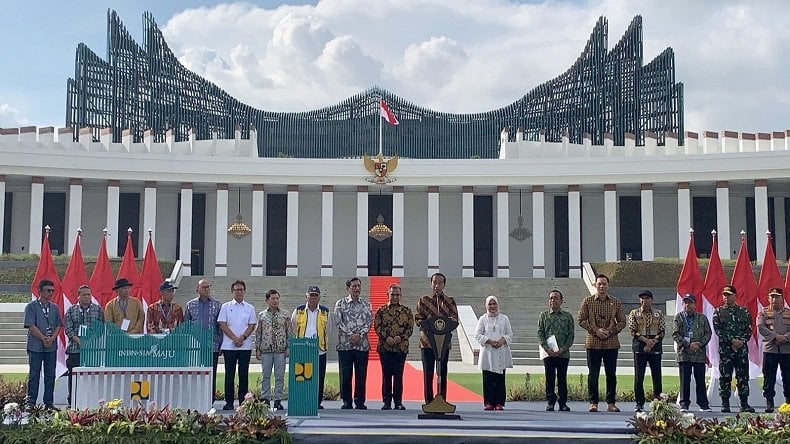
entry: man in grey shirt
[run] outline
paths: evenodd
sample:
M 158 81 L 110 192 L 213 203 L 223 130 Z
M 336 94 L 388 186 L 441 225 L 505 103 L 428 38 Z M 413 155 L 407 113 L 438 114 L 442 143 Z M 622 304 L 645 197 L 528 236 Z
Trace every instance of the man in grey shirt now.
M 51 302 L 55 288 L 54 282 L 44 279 L 38 285 L 39 299 L 26 304 L 24 315 L 24 327 L 28 330 L 27 337 L 27 350 L 29 361 L 29 371 L 26 406 L 29 411 L 34 407 L 38 398 L 40 376 L 43 365 L 44 377 L 44 388 L 43 401 L 47 409 L 56 410 L 54 406 L 54 387 L 58 346 L 57 339 L 62 327 L 62 321 L 58 307 Z

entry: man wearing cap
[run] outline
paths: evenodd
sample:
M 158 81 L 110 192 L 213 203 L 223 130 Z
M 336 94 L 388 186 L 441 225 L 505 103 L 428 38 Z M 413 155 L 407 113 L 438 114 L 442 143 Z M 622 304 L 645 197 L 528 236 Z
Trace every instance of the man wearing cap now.
M 319 304 L 321 290 L 316 286 L 309 286 L 306 292 L 306 304 L 301 305 L 296 307 L 291 317 L 292 330 L 295 337 L 317 338 L 319 350 L 319 375 L 318 398 L 318 408 L 323 410 L 322 402 L 326 369 L 328 340 L 329 335 L 332 329 L 332 317 L 328 308 Z
M 69 372 L 68 379 L 68 390 L 67 401 L 71 406 L 72 384 L 72 374 L 73 368 L 80 366 L 80 358 L 81 334 L 80 330 L 82 326 L 89 327 L 96 323 L 104 323 L 104 315 L 100 306 L 92 302 L 92 295 L 91 288 L 87 285 L 82 285 L 77 289 L 78 304 L 72 305 L 66 312 L 64 318 L 65 319 L 64 326 L 66 336 L 69 342 L 66 351 L 66 365 Z
M 714 310 L 713 319 L 714 330 L 719 337 L 720 377 L 719 394 L 722 400 L 722 412 L 730 412 L 730 402 L 732 374 L 734 369 L 736 376 L 738 393 L 740 400 L 740 411 L 752 413 L 756 411 L 748 404 L 749 390 L 749 366 L 747 342 L 752 335 L 752 317 L 746 308 L 736 305 L 736 296 L 737 292 L 734 286 L 728 285 L 723 288 L 721 293 L 725 300 L 724 304 Z
M 757 320 L 758 330 L 763 339 L 763 373 L 764 377 L 763 394 L 766 400 L 766 413 L 772 413 L 774 409 L 774 402 L 777 367 L 781 368 L 781 373 L 785 403 L 790 403 L 790 310 L 784 306 L 783 292 L 782 288 L 771 288 L 768 295 L 770 303 L 769 307 L 764 308 L 759 314 Z
M 705 382 L 706 352 L 706 346 L 711 339 L 712 333 L 709 322 L 706 316 L 696 312 L 696 296 L 687 293 L 683 298 L 683 310 L 674 316 L 672 337 L 677 346 L 677 360 L 679 368 L 680 382 L 680 403 L 682 412 L 687 412 L 690 405 L 690 381 L 693 373 L 695 382 L 697 403 L 702 411 L 711 412 L 709 404 Z
M 160 301 L 159 301 L 148 307 L 147 320 L 147 329 L 148 333 L 155 333 L 157 334 L 168 333 L 173 329 L 184 322 L 184 312 L 181 306 L 173 302 L 175 290 L 178 288 L 166 279 L 160 286 Z
M 665 321 L 663 313 L 657 309 L 653 308 L 653 293 L 649 290 L 644 290 L 639 293 L 640 307 L 629 312 L 627 323 L 632 336 L 632 347 L 634 354 L 634 364 L 635 372 L 634 389 L 636 406 L 634 411 L 641 412 L 644 408 L 645 399 L 644 388 L 644 380 L 646 367 L 649 363 L 653 387 L 652 398 L 657 399 L 662 391 L 662 374 L 661 369 L 662 347 L 662 341 L 665 335 Z
M 136 298 L 130 297 L 132 285 L 132 283 L 125 278 L 117 279 L 112 289 L 117 293 L 116 298 L 112 299 L 105 307 L 105 318 L 107 322 L 111 322 L 115 324 L 120 328 L 130 334 L 142 334 L 145 320 L 145 313 L 141 302 Z
M 218 320 L 218 316 L 222 306 L 222 303 L 211 297 L 211 285 L 209 281 L 204 278 L 197 282 L 196 290 L 198 297 L 189 301 L 186 306 L 186 321 L 195 323 L 205 330 L 210 330 L 214 333 L 213 340 L 213 365 L 211 402 L 213 403 L 216 390 L 216 377 L 218 361 L 220 353 L 220 349 L 223 339 L 223 334 L 219 327 Z
M 238 386 L 238 395 L 239 405 L 243 402 L 248 392 L 249 370 L 249 365 L 253 347 L 252 334 L 257 323 L 257 316 L 254 306 L 244 300 L 246 284 L 243 280 L 236 280 L 230 286 L 234 298 L 223 304 L 218 317 L 219 327 L 223 334 L 223 340 L 221 348 L 224 357 L 225 375 L 225 404 L 222 410 L 234 410 L 234 400 L 235 377 L 238 366 L 239 381 Z
M 338 342 L 336 348 L 338 352 L 340 392 L 343 403 L 340 409 L 352 409 L 352 376 L 354 380 L 353 402 L 356 409 L 365 410 L 367 369 L 370 346 L 368 334 L 372 323 L 372 310 L 370 304 L 364 299 L 360 297 L 361 289 L 361 282 L 359 278 L 354 277 L 346 281 L 347 296 L 338 300 L 335 305 L 334 310 L 335 321 L 338 332 Z
M 585 345 L 589 372 L 588 377 L 588 395 L 590 403 L 588 411 L 593 412 L 598 412 L 599 395 L 598 386 L 600 369 L 602 361 L 606 375 L 606 392 L 607 412 L 619 412 L 620 410 L 616 405 L 616 386 L 617 382 L 616 371 L 618 352 L 620 345 L 618 334 L 626 327 L 626 320 L 621 301 L 608 294 L 609 279 L 606 275 L 598 274 L 595 281 L 596 293 L 585 298 L 581 304 L 578 316 L 578 324 L 588 332 L 585 339 Z

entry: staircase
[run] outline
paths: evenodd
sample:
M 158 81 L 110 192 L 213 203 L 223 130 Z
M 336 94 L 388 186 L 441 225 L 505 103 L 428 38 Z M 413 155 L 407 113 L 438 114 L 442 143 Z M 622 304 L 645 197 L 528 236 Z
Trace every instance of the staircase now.
M 0 312 L 0 364 L 5 365 L 21 365 L 28 364 L 28 359 L 26 350 L 27 338 L 27 330 L 23 327 L 24 319 L 24 314 L 21 310 L 16 312 Z

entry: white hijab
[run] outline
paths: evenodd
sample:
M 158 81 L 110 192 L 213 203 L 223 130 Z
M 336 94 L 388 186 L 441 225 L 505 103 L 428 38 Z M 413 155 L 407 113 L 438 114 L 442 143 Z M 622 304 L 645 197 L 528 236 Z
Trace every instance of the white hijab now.
M 497 297 L 493 295 L 489 295 L 486 299 L 485 302 L 485 306 L 486 312 L 489 317 L 497 317 L 499 313 L 499 308 L 498 301 Z M 493 313 L 491 313 L 488 309 L 488 305 L 491 300 L 497 302 L 497 311 Z

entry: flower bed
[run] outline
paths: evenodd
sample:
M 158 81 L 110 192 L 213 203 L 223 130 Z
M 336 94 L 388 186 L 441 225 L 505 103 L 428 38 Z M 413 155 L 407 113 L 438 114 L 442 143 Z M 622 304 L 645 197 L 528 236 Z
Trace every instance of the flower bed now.
M 291 443 L 291 437 L 287 430 L 287 420 L 273 414 L 265 404 L 248 394 L 242 404 L 233 415 L 226 417 L 216 415 L 213 409 L 207 413 L 176 409 L 160 408 L 152 402 L 147 408 L 140 406 L 126 408 L 118 399 L 102 404 L 97 409 L 54 411 L 37 410 L 28 415 L 21 411 L 18 404 L 8 403 L 3 410 L 0 431 L 0 442 L 27 444 L 58 443 L 111 443 L 115 444 L 130 443 L 139 444 L 143 439 L 146 444 L 169 443 L 217 443 L 230 444 L 253 443 Z
M 693 413 L 682 413 L 676 405 L 666 397 L 654 401 L 650 403 L 650 412 L 639 413 L 628 422 L 634 427 L 638 444 L 691 443 L 702 443 L 775 444 L 790 442 L 790 404 L 782 404 L 775 414 L 739 414 L 721 421 L 716 418 L 696 418 Z

